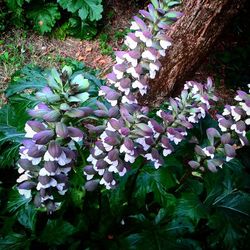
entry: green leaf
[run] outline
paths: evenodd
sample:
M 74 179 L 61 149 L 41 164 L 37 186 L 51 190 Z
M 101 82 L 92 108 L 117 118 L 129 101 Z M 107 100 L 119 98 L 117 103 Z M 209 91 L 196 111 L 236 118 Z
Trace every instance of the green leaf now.
M 167 232 L 167 233 L 176 237 L 180 237 L 185 234 L 187 233 L 191 233 L 195 231 L 195 227 L 191 220 L 189 218 L 185 217 L 177 217 L 172 220 L 165 226 L 163 230 Z
M 14 11 L 17 9 L 15 8 L 21 7 L 22 7 L 22 6 L 24 2 L 24 0 L 10 0 L 6 1 L 6 3 L 9 9 L 12 9 L 10 10 Z
M 175 179 L 168 169 L 163 167 L 160 169 L 156 170 L 150 166 L 145 166 L 142 171 L 139 175 L 137 179 L 136 184 L 134 196 L 139 206 L 140 205 L 144 204 L 144 202 L 147 194 L 153 192 L 155 201 L 165 207 L 172 206 L 175 204 L 175 199 L 173 195 L 168 193 L 167 194 L 167 189 L 173 187 L 177 184 Z
M 22 209 L 18 211 L 17 216 L 19 223 L 25 227 L 33 232 L 35 230 L 36 216 L 37 212 L 33 204 L 27 204 L 27 205 L 22 208 Z
M 20 144 L 18 143 L 7 143 L 0 146 L 0 168 L 3 167 L 9 167 L 13 166 L 18 156 Z
M 205 205 L 203 204 L 199 198 L 199 196 L 194 193 L 183 193 L 181 197 L 178 201 L 177 208 L 176 206 L 175 216 L 178 217 L 187 217 L 191 219 L 196 225 L 201 218 L 205 218 L 207 217 L 207 213 Z
M 12 23 L 13 23 L 17 26 L 22 26 L 24 22 L 23 13 L 23 8 L 24 0 L 7 0 L 9 1 L 5 1 L 7 6 L 11 12 L 11 19 Z
M 82 19 L 80 20 L 86 20 L 88 16 L 88 12 L 86 8 L 83 8 L 79 9 L 78 13 L 80 18 Z
M 117 217 L 121 215 L 123 212 L 123 211 L 127 209 L 128 205 L 128 196 L 130 195 L 128 190 L 132 189 L 131 188 L 131 184 L 133 181 L 134 175 L 136 174 L 136 170 L 135 169 L 131 169 L 124 177 L 120 179 L 119 185 L 113 191 L 108 193 L 109 197 L 110 208 L 112 213 Z
M 50 74 L 51 72 L 51 75 L 53 78 L 57 83 L 57 84 L 62 85 L 62 80 L 61 80 L 59 72 L 55 69 L 57 68 L 52 68 Z
M 8 211 L 13 212 L 17 211 L 19 209 L 30 202 L 31 200 L 31 198 L 28 199 L 24 196 L 19 194 L 17 190 L 16 189 L 12 189 L 9 196 L 9 200 L 7 206 Z
M 80 75 L 77 75 L 72 79 L 71 84 L 76 84 L 78 85 L 78 89 L 82 90 L 86 90 L 89 86 L 89 81 L 88 79 L 84 79 L 84 78 L 82 74 L 78 74 Z
M 76 231 L 75 227 L 68 222 L 61 220 L 48 220 L 47 224 L 44 229 L 41 235 L 40 240 L 45 243 L 55 245 L 60 245 L 68 241 L 71 235 L 72 236 L 75 232 Z
M 81 20 L 80 17 L 74 17 L 70 18 L 69 19 L 67 24 L 68 28 L 67 31 L 68 35 L 70 35 L 79 38 L 89 40 L 93 39 L 93 37 L 97 34 L 97 30 L 96 23 L 89 23 Z
M 101 0 L 85 0 L 86 6 L 84 7 L 88 10 L 89 14 L 89 17 L 90 21 L 97 21 L 101 19 L 102 17 L 103 8 L 101 2 L 103 1 Z
M 239 191 L 237 192 L 231 193 L 217 200 L 213 205 L 216 209 L 214 213 L 209 217 L 208 224 L 210 228 L 214 229 L 214 234 L 210 238 L 212 242 L 219 242 L 223 241 L 227 249 L 232 249 L 240 244 L 241 239 L 245 236 L 248 230 L 248 226 L 250 222 L 250 195 Z
M 212 204 L 215 206 L 220 209 L 221 209 L 225 212 L 228 212 L 237 214 L 249 217 L 250 219 L 250 195 L 242 192 L 241 191 L 230 193 L 217 200 Z
M 44 4 L 35 6 L 34 8 L 28 11 L 27 12 L 27 18 L 32 20 L 32 21 L 34 25 L 34 29 L 38 31 L 42 34 L 47 33 L 45 32 L 50 32 L 55 25 L 56 21 L 60 19 L 61 15 L 58 9 L 58 5 L 56 4 L 50 3 L 46 3 Z
M 32 66 L 26 66 L 26 67 L 15 73 L 15 74 L 12 78 L 10 83 L 9 83 L 8 87 L 5 92 L 6 96 L 9 97 L 20 92 L 21 92 L 26 89 L 35 89 L 39 90 L 46 86 L 46 79 L 44 74 L 40 68 Z
M 0 145 L 7 141 L 16 142 L 20 142 L 23 138 L 24 134 L 18 131 L 17 132 L 16 126 L 18 126 L 17 120 L 17 117 L 14 110 L 10 105 L 7 105 L 0 109 Z
M 0 240 L 0 249 L 3 250 L 21 250 L 19 249 L 25 250 L 29 250 L 30 248 L 30 241 L 25 235 L 21 234 L 13 233 L 11 233 L 5 237 L 1 237 Z
M 84 93 L 78 94 L 74 97 L 78 98 L 81 102 L 84 102 L 88 100 L 89 98 L 89 93 L 85 92 Z
M 157 8 L 155 9 L 159 8 L 159 4 L 157 0 L 151 0 L 152 5 L 153 3 L 154 8 Z
M 29 118 L 29 116 L 26 112 L 28 108 L 33 108 L 37 101 L 32 95 L 24 94 L 12 95 L 9 99 L 9 103 L 0 109 L 0 167 L 9 166 L 7 167 L 13 166 L 14 162 L 17 158 L 20 144 L 24 137 L 24 132 L 23 134 L 25 124 Z
M 168 249 L 175 250 L 186 250 L 190 249 L 191 250 L 195 249 L 197 250 L 201 250 L 199 243 L 193 240 L 180 238 L 177 239 L 171 235 L 168 234 L 168 232 L 161 229 L 152 227 L 152 229 L 150 230 L 145 230 L 142 232 L 129 235 L 129 236 L 121 241 L 124 246 L 124 248 L 122 249 L 139 250 L 147 249 L 154 250 L 164 250 Z
M 180 4 L 180 2 L 178 1 L 171 1 L 167 3 L 167 6 L 171 8 L 175 6 Z
M 72 202 L 75 204 L 73 205 L 82 209 L 83 205 L 83 199 L 85 195 L 85 191 L 82 187 L 81 189 L 79 188 L 80 189 L 74 188 L 72 188 L 71 191 L 71 196 Z
M 72 1 L 62 0 L 58 0 L 58 2 L 61 6 L 63 9 L 67 9 L 69 12 L 76 13 L 78 10 L 78 14 L 82 21 L 84 21 L 87 19 L 89 19 L 91 21 L 96 21 L 101 19 L 103 10 L 102 1 L 100 0 L 78 0 Z

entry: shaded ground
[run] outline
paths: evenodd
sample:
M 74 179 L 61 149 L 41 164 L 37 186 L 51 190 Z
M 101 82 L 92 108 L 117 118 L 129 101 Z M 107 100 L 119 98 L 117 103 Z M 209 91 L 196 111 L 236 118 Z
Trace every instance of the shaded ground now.
M 67 38 L 63 41 L 56 39 L 52 37 L 40 36 L 32 31 L 27 31 L 12 29 L 0 35 L 0 92 L 5 89 L 10 78 L 13 73 L 27 64 L 36 64 L 42 67 L 50 67 L 54 66 L 60 68 L 63 61 L 68 57 L 82 61 L 88 66 L 96 69 L 100 69 L 100 77 L 104 76 L 113 64 L 112 56 L 114 51 L 122 49 L 123 40 L 126 33 L 128 31 L 129 23 L 133 15 L 136 14 L 143 4 L 138 1 L 129 4 L 124 1 L 119 1 L 109 0 L 105 2 L 105 17 L 102 21 L 102 31 L 94 40 L 88 41 L 83 41 L 73 38 Z M 234 20 L 219 42 L 214 49 L 194 75 L 192 79 L 197 79 L 203 81 L 210 75 L 215 79 L 217 93 L 225 103 L 232 103 L 235 90 L 235 88 L 241 87 L 248 82 L 250 82 L 250 66 L 249 62 L 250 54 L 249 40 L 250 28 L 246 26 L 250 21 L 247 13 L 249 6 L 242 15 Z
M 115 51 L 121 48 L 126 30 L 133 15 L 137 13 L 139 6 L 133 2 L 129 5 L 124 1 L 107 1 L 105 6 L 107 14 L 100 24 L 103 26 L 102 31 L 94 40 L 86 41 L 69 37 L 63 41 L 52 37 L 38 35 L 32 31 L 26 31 L 14 28 L 2 33 L 0 36 L 0 92 L 6 88 L 12 74 L 17 70 L 28 64 L 35 64 L 44 67 L 60 67 L 61 63 L 68 57 L 82 61 L 88 66 L 96 69 L 100 69 L 102 75 L 113 65 L 112 53 L 112 49 Z

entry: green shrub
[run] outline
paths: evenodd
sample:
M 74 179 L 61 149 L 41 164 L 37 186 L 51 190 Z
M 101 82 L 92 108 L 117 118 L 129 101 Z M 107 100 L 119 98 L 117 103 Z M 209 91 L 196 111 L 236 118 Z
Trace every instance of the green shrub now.
M 97 21 L 101 19 L 103 10 L 102 0 L 72 0 L 70 1 L 62 0 L 6 0 L 4 6 L 8 11 L 12 24 L 17 26 L 32 25 L 35 30 L 42 34 L 50 32 L 55 28 L 63 30 L 66 34 L 78 36 L 79 37 L 88 39 L 93 37 L 96 33 L 96 29 Z M 7 12 L 4 12 L 0 13 L 1 23 Z

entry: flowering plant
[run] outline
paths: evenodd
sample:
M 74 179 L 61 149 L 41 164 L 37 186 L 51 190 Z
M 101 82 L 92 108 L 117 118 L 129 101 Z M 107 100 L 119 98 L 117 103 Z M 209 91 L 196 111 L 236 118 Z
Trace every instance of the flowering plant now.
M 155 78 L 160 68 L 160 58 L 166 55 L 166 50 L 172 43 L 170 38 L 164 34 L 181 14 L 171 9 L 179 1 L 159 1 L 153 0 L 146 10 L 140 11 L 140 17 L 136 16 L 131 27 L 132 32 L 124 39 L 129 50 L 116 52 L 116 61 L 112 73 L 108 74 L 106 85 L 96 84 L 94 78 L 83 71 L 75 72 L 70 66 L 65 66 L 60 73 L 53 68 L 46 76 L 46 81 L 35 95 L 36 105 L 27 112 L 33 118 L 25 123 L 25 133 L 19 151 L 17 189 L 20 195 L 14 194 L 15 198 L 8 206 L 8 212 L 17 211 L 18 222 L 36 237 L 29 239 L 28 244 L 48 244 L 56 247 L 67 246 L 73 249 L 86 248 L 98 248 L 100 243 L 109 249 L 156 249 L 167 249 L 171 244 L 171 249 L 189 248 L 202 249 L 203 243 L 195 238 L 199 232 L 211 248 L 243 246 L 239 239 L 247 239 L 247 228 L 250 211 L 249 180 L 249 170 L 244 162 L 244 152 L 249 139 L 249 120 L 250 94 L 239 90 L 233 106 L 226 106 L 223 112 L 214 119 L 209 116 L 217 100 L 211 78 L 204 84 L 193 81 L 187 81 L 179 97 L 171 98 L 158 108 L 153 109 L 139 104 L 138 97 L 147 93 L 149 79 Z M 37 229 L 36 219 L 39 210 L 48 212 L 45 227 Z M 234 224 L 237 217 L 243 230 L 238 230 Z M 26 239 L 28 234 L 19 233 L 19 239 Z M 11 242 L 7 235 L 1 242 Z M 78 233 L 85 236 L 81 239 L 76 238 Z M 230 238 L 233 233 L 238 237 Z M 33 199 L 35 207 L 29 201 Z

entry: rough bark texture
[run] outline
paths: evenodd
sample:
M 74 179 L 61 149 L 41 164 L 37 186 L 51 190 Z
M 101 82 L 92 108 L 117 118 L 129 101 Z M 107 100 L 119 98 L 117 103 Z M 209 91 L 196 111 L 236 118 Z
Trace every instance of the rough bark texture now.
M 162 69 L 156 78 L 150 82 L 150 92 L 147 98 L 143 98 L 142 103 L 150 105 L 154 105 L 161 102 L 163 99 L 182 87 L 186 80 L 190 80 L 189 77 L 211 49 L 215 43 L 225 27 L 229 22 L 240 10 L 243 7 L 246 0 L 183 0 L 183 10 L 184 14 L 167 34 L 173 39 L 173 45 L 170 49 L 166 57 L 161 61 L 162 65 Z

